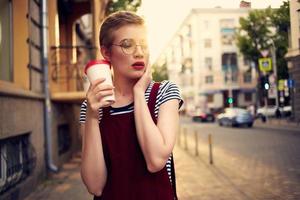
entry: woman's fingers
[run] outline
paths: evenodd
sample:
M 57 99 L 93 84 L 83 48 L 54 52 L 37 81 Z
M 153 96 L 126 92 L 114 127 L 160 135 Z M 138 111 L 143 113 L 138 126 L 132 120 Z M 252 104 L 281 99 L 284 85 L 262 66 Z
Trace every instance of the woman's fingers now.
M 98 79 L 94 80 L 96 81 L 91 82 L 90 87 L 91 91 L 92 90 L 100 84 L 104 82 L 105 80 L 105 78 L 100 78 Z
M 100 100 L 105 97 L 113 94 L 113 91 L 111 90 L 104 90 L 100 91 L 97 93 L 96 94 L 97 99 Z
M 94 86 L 93 92 L 97 93 L 97 92 L 105 90 L 112 90 L 115 88 L 111 85 L 105 84 L 100 84 L 102 83 L 98 84 L 95 88 Z

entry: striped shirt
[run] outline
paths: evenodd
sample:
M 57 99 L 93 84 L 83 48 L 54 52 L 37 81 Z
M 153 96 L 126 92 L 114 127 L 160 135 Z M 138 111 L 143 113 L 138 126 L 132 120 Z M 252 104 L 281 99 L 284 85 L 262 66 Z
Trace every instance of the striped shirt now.
M 172 99 L 178 99 L 179 101 L 179 109 L 183 103 L 183 101 L 180 95 L 180 93 L 177 85 L 169 81 L 162 81 L 159 87 L 159 89 L 157 95 L 155 106 L 155 110 L 154 110 L 156 119 L 158 117 L 159 107 L 164 103 Z M 116 108 L 111 107 L 110 112 L 111 115 L 117 115 L 126 113 L 130 113 L 134 111 L 134 104 L 132 103 L 130 104 L 122 107 Z M 82 103 L 81 107 L 79 123 L 85 123 L 86 115 L 87 104 L 87 100 L 86 100 Z M 145 99 L 148 104 L 148 102 L 149 98 L 152 87 L 154 83 L 154 81 L 152 81 L 148 87 L 145 93 Z M 167 171 L 171 182 L 171 156 L 170 156 L 166 164 Z M 102 108 L 100 108 L 99 111 L 99 124 L 103 115 Z

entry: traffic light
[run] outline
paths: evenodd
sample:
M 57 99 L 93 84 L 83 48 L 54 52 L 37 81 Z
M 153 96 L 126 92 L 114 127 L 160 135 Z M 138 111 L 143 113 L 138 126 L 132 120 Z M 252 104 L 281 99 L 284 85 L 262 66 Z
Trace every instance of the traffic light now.
M 269 90 L 270 89 L 270 85 L 267 81 L 265 84 L 264 82 L 264 88 L 265 90 Z
M 228 105 L 229 104 L 233 104 L 233 98 L 232 97 L 228 97 L 227 100 Z
M 270 85 L 268 76 L 266 75 L 267 76 L 262 76 L 260 80 L 261 86 L 261 88 L 265 90 L 269 90 L 270 89 Z

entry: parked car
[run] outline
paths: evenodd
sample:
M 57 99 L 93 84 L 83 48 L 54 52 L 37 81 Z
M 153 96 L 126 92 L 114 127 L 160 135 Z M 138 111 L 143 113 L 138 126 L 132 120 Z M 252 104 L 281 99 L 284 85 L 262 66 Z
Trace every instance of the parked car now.
M 213 115 L 214 114 L 208 111 L 199 110 L 193 114 L 192 119 L 195 122 L 214 122 L 215 120 L 215 116 Z
M 291 115 L 291 106 L 278 107 L 278 108 L 275 106 L 269 106 L 265 107 L 261 107 L 257 109 L 256 116 L 257 118 L 272 117 L 286 117 Z
M 248 110 L 240 108 L 226 108 L 223 113 L 219 114 L 217 117 L 218 124 L 221 126 L 240 126 L 245 125 L 249 127 L 252 127 L 253 125 L 254 119 L 250 112 Z

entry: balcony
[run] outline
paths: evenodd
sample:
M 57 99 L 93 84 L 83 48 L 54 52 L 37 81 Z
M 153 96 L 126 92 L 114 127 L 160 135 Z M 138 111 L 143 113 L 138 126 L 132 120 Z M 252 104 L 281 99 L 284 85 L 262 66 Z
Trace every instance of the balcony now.
M 84 88 L 87 88 L 89 84 L 84 74 L 84 69 L 85 65 L 89 60 L 94 59 L 97 51 L 97 48 L 93 46 L 74 46 L 63 45 L 59 46 L 51 46 L 50 50 L 49 69 L 49 74 L 51 93 L 51 101 L 79 103 L 82 102 L 85 98 L 86 93 Z

